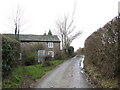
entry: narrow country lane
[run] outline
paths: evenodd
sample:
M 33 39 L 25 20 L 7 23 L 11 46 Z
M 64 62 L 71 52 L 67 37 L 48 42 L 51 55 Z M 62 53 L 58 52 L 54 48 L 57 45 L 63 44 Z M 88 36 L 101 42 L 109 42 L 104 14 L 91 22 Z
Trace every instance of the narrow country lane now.
M 81 72 L 80 61 L 81 63 L 82 59 L 81 57 L 75 57 L 71 59 L 66 61 L 62 64 L 58 66 L 58 67 L 47 73 L 47 74 L 37 81 L 37 82 L 34 86 L 34 88 L 90 88 L 90 85 L 89 85 L 85 76 L 84 73 Z

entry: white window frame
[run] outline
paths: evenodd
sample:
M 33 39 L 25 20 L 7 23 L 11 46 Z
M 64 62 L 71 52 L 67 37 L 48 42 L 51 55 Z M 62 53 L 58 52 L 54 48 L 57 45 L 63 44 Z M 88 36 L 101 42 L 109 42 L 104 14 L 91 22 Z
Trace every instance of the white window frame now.
M 54 46 L 53 42 L 48 42 L 48 48 L 53 48 L 54 47 L 53 44 Z
M 54 57 L 54 51 L 48 51 L 48 55 L 50 55 L 50 53 L 52 53 L 52 57 Z

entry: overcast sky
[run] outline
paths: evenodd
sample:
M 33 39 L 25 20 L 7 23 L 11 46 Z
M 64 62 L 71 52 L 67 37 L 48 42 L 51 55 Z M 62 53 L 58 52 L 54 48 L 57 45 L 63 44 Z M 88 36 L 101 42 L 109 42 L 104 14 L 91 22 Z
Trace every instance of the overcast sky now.
M 74 46 L 75 50 L 76 50 L 80 47 L 84 47 L 84 42 L 87 37 L 99 28 L 102 27 L 108 22 L 116 16 L 117 16 L 118 12 L 118 1 L 120 0 L 19 0 L 19 4 L 21 8 L 22 14 L 22 24 L 23 24 L 20 29 L 20 33 L 23 34 L 36 34 L 40 35 L 45 33 L 46 31 L 47 33 L 50 28 L 54 33 L 55 28 L 56 30 L 55 23 L 57 19 L 58 21 L 58 18 L 62 18 L 64 15 L 68 15 L 71 16 L 73 11 L 74 6 L 76 5 L 76 11 L 74 17 L 75 19 L 76 31 L 82 31 L 82 35 L 80 37 L 73 41 L 74 42 L 70 45 Z M 18 0 L 0 0 L 0 33 L 14 33 L 14 25 L 12 19 L 15 16 L 16 8 L 18 4 Z

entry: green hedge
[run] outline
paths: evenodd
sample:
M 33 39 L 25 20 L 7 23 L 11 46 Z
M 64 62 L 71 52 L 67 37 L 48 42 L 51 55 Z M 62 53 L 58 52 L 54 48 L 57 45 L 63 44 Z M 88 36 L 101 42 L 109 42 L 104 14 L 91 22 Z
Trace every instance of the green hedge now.
M 3 77 L 6 77 L 9 73 L 10 75 L 10 73 L 12 69 L 13 68 L 17 66 L 19 62 L 18 58 L 19 60 L 20 47 L 20 43 L 17 41 L 6 36 L 2 35 L 0 35 L 2 38 L 2 71 Z

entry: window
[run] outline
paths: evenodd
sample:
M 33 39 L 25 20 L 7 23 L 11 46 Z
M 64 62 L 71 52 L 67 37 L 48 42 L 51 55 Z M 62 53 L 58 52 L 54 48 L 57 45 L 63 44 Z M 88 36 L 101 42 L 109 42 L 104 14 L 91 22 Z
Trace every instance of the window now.
M 53 42 L 48 42 L 48 48 L 53 48 Z
M 44 56 L 45 54 L 45 50 L 38 50 L 38 55 Z
M 48 51 L 48 55 L 51 55 L 49 56 L 54 57 L 54 52 L 52 51 Z

